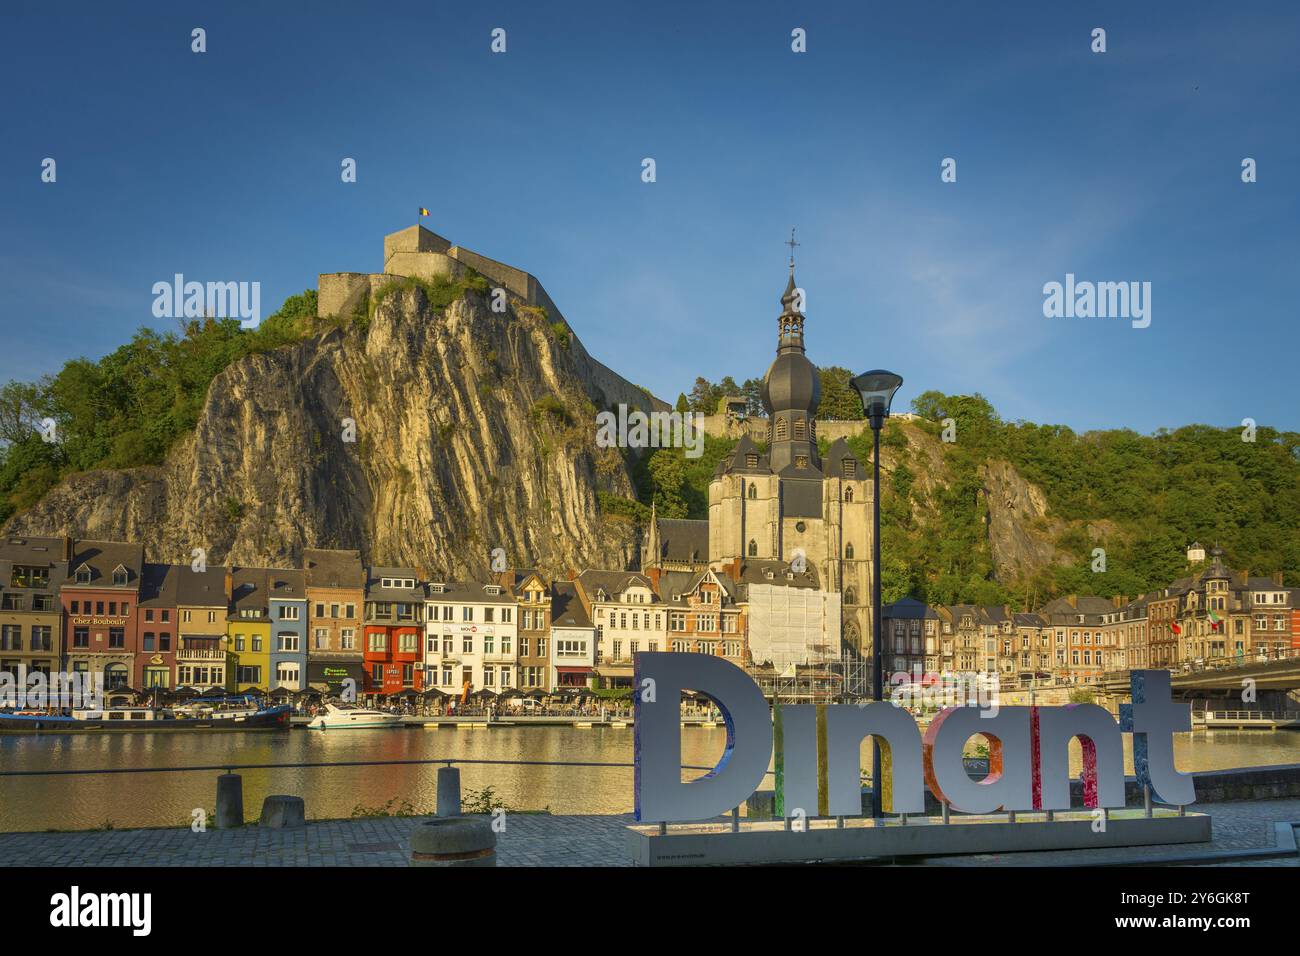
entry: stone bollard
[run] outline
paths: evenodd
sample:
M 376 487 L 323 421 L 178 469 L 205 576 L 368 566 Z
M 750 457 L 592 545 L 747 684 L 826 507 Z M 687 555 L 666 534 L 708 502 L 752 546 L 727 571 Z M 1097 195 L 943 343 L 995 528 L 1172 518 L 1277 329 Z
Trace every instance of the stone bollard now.
M 459 817 L 461 813 L 460 777 L 458 768 L 447 766 L 438 769 L 436 788 L 437 793 L 436 812 L 438 817 Z
M 219 776 L 217 782 L 216 807 L 216 826 L 221 829 L 242 827 L 244 823 L 244 815 L 242 785 L 242 776 L 229 772 Z
M 475 816 L 437 817 L 417 825 L 410 836 L 410 866 L 429 867 L 494 867 L 496 863 L 495 847 L 497 838 L 489 819 Z
M 296 828 L 305 826 L 305 801 L 302 797 L 287 795 L 270 795 L 264 799 L 259 825 L 263 828 L 271 829 Z

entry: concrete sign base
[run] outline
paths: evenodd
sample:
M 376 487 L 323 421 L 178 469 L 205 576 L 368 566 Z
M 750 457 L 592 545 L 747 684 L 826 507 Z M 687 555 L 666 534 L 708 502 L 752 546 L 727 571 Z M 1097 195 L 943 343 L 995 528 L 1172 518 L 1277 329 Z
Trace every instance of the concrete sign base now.
M 808 820 L 806 831 L 786 830 L 784 820 L 745 822 L 735 831 L 730 824 L 675 824 L 662 834 L 658 825 L 636 825 L 628 828 L 626 848 L 636 866 L 751 865 L 847 861 L 900 856 L 926 856 L 1120 847 L 1205 842 L 1211 841 L 1211 816 L 1160 808 L 1149 818 L 1143 809 L 1113 809 L 1104 821 L 1096 819 L 1091 811 L 1058 811 L 1050 822 L 1044 812 L 1018 813 L 1013 823 L 1006 814 L 952 815 L 948 824 L 936 817 L 888 818 L 878 821 L 867 818 L 845 818 L 841 828 L 834 819 Z

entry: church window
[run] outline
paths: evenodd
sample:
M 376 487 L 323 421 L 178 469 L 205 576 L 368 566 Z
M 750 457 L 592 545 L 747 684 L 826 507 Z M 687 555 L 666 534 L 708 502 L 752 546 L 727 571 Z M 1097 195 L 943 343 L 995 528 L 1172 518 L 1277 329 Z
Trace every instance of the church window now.
M 776 440 L 781 441 L 787 439 L 788 430 L 786 418 L 778 417 L 776 424 Z
M 853 502 L 854 498 L 854 492 L 852 487 L 846 487 L 844 494 L 844 500 L 847 502 Z
M 794 439 L 803 439 L 805 436 L 805 422 L 801 419 L 794 420 Z
M 851 587 L 846 588 L 844 594 L 844 603 L 851 605 L 856 604 L 856 593 L 854 588 L 850 586 Z
M 748 490 L 748 496 L 750 500 L 755 500 L 757 496 L 757 492 L 756 483 L 750 483 Z
M 757 547 L 756 540 L 750 539 L 748 546 L 748 556 L 753 557 L 757 557 Z
M 854 549 L 852 544 L 848 543 L 845 547 L 845 559 L 851 560 L 854 556 Z

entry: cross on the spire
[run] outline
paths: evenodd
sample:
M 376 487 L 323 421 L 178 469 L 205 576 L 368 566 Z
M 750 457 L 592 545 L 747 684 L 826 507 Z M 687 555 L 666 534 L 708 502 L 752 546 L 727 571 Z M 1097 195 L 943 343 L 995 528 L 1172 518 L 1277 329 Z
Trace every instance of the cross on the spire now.
M 795 227 L 792 227 L 791 232 L 791 238 L 785 244 L 791 247 L 790 260 L 790 268 L 793 269 L 794 263 L 794 251 L 795 247 L 802 244 L 795 241 Z

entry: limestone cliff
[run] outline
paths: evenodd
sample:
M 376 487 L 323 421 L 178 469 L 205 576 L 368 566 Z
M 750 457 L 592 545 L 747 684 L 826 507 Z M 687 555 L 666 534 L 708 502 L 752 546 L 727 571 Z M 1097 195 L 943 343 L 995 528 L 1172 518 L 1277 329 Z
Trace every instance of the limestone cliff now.
M 472 290 L 443 309 L 432 308 L 423 288 L 410 282 L 380 300 L 367 323 L 331 325 L 301 343 L 245 357 L 213 380 L 198 427 L 157 467 L 82 473 L 66 479 L 33 508 L 12 518 L 6 531 L 141 541 L 150 560 L 189 562 L 193 548 L 203 547 L 210 563 L 297 564 L 305 547 L 357 548 L 370 563 L 421 567 L 454 575 L 486 572 L 490 550 L 502 547 L 510 564 L 555 571 L 586 565 L 624 568 L 636 559 L 636 531 L 630 524 L 599 514 L 596 492 L 634 497 L 627 465 L 616 451 L 594 447 L 594 413 L 605 403 L 610 380 L 594 381 L 591 361 L 576 339 L 555 330 L 542 311 L 515 302 L 506 313 L 493 313 L 485 296 Z M 346 419 L 355 421 L 355 441 L 345 441 Z

